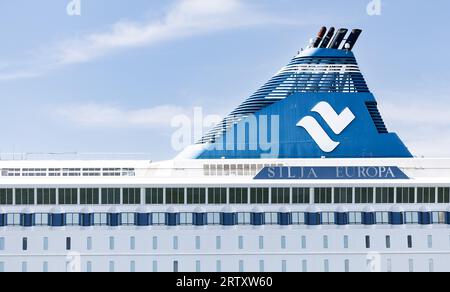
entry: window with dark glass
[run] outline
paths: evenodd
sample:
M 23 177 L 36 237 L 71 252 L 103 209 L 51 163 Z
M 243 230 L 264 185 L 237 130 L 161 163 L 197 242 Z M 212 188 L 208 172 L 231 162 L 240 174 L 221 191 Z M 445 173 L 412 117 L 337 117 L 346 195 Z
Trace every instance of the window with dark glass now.
M 35 201 L 34 197 L 35 193 L 34 189 L 16 189 L 15 191 L 16 205 L 34 205 Z
M 230 204 L 248 204 L 248 189 L 246 188 L 230 188 L 229 193 L 229 197 Z
M 69 251 L 72 249 L 72 244 L 71 239 L 72 238 L 68 237 L 66 239 L 66 250 Z
M 272 194 L 272 199 L 271 203 L 274 204 L 290 204 L 290 188 L 272 188 L 271 192 Z
M 166 204 L 185 204 L 185 200 L 184 198 L 185 192 L 184 188 L 167 188 L 166 191 Z
M 358 204 L 373 204 L 374 200 L 374 189 L 372 188 L 355 188 L 355 203 Z
M 141 203 L 141 189 L 139 188 L 124 188 L 123 191 L 123 204 L 128 205 L 137 205 Z
M 251 204 L 268 204 L 269 202 L 269 189 L 267 188 L 251 188 L 250 193 L 250 200 Z
M 450 188 L 438 188 L 438 203 L 442 203 L 449 204 L 450 202 Z
M 71 188 L 73 189 L 59 189 L 58 192 L 59 204 L 62 205 L 77 205 L 78 203 L 78 190 L 75 188 Z
M 99 194 L 99 189 L 95 188 L 96 189 L 90 188 L 83 188 L 81 189 L 80 190 L 80 204 L 83 205 L 97 205 L 100 203 Z
M 377 188 L 376 191 L 376 203 L 379 204 L 393 204 L 395 200 L 394 199 L 395 188 L 389 188 L 385 187 L 387 188 Z
M 332 202 L 332 188 L 316 188 L 315 190 L 314 188 L 315 202 L 317 204 L 331 204 Z
M 409 204 L 414 204 L 415 202 L 415 188 L 397 188 L 397 203 L 402 204 L 400 203 Z
M 412 236 L 408 236 L 407 239 L 407 244 L 409 249 L 413 248 L 413 240 Z
M 227 189 L 225 188 L 209 188 L 208 191 L 208 204 L 226 204 L 227 202 Z
M 202 188 L 188 188 L 187 191 L 187 203 L 190 204 L 206 204 L 206 189 Z
M 13 203 L 13 190 L 11 189 L 0 189 L 0 205 L 12 205 Z
M 104 188 L 101 190 L 102 196 L 102 204 L 105 205 L 116 205 L 121 204 L 120 195 L 120 188 Z
M 436 201 L 436 190 L 437 189 L 428 187 L 426 188 L 418 188 L 417 191 L 417 203 L 435 203 Z
M 365 239 L 365 241 L 366 249 L 370 249 L 371 247 L 371 240 L 370 236 L 366 236 Z
M 28 249 L 28 238 L 24 237 L 23 239 L 22 237 L 22 249 L 23 251 L 27 251 Z
M 37 204 L 40 205 L 55 205 L 56 203 L 56 189 L 37 189 Z
M 292 191 L 292 203 L 295 204 L 310 204 L 310 188 L 293 188 Z
M 353 189 L 351 188 L 335 188 L 334 191 L 334 203 L 339 204 L 351 204 L 353 201 Z
M 146 189 L 146 204 L 156 205 L 160 205 L 164 203 L 164 189 L 160 188 L 150 188 Z
M 391 238 L 390 236 L 386 236 L 385 240 L 386 242 L 386 248 L 389 249 L 391 248 Z

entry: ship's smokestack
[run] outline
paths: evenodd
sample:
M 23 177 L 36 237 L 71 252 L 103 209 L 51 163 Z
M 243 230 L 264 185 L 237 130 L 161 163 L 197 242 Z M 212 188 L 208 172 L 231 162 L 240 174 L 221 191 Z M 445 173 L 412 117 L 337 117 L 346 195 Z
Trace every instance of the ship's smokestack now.
M 338 31 L 335 35 L 329 47 L 331 49 L 338 49 L 340 46 L 346 35 L 348 31 L 348 29 L 342 28 L 338 30 Z
M 356 43 L 362 32 L 362 30 L 358 29 L 353 29 L 351 33 L 347 39 L 347 40 L 344 45 L 343 49 L 350 51 L 353 49 Z
M 318 48 L 321 42 L 327 31 L 327 29 L 326 27 L 322 27 L 319 32 L 317 36 L 312 45 L 313 48 Z
M 323 39 L 322 44 L 321 42 L 320 48 L 327 48 L 332 38 L 333 37 L 335 32 L 335 28 L 333 27 L 331 27 L 326 35 Z

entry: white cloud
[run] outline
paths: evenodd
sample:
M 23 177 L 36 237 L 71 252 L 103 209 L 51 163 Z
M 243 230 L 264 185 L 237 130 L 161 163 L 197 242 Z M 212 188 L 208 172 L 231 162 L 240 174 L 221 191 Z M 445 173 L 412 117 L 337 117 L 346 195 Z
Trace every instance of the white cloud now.
M 103 105 L 92 103 L 84 105 L 69 105 L 52 110 L 58 119 L 62 118 L 80 126 L 87 127 L 109 127 L 118 128 L 135 127 L 158 128 L 164 127 L 169 128 L 174 117 L 187 114 L 187 111 L 180 107 L 172 105 L 164 105 L 148 108 L 128 110 L 123 109 L 117 106 L 109 105 Z
M 20 71 L 15 71 L 4 73 L 0 73 L 0 81 L 7 81 L 21 79 L 37 77 L 41 74 L 37 72 L 27 71 L 22 71 L 18 70 Z
M 69 39 L 41 48 L 34 53 L 34 58 L 26 65 L 18 64 L 16 70 L 0 68 L 0 80 L 10 80 L 37 76 L 49 70 L 66 65 L 89 62 L 117 51 L 123 49 L 154 45 L 159 43 L 181 38 L 205 34 L 221 30 L 241 27 L 267 24 L 276 22 L 293 24 L 288 20 L 271 16 L 260 11 L 256 5 L 251 5 L 249 1 L 241 0 L 177 0 L 161 19 L 144 22 L 120 21 L 112 25 L 110 29 L 103 32 L 91 33 L 73 39 Z

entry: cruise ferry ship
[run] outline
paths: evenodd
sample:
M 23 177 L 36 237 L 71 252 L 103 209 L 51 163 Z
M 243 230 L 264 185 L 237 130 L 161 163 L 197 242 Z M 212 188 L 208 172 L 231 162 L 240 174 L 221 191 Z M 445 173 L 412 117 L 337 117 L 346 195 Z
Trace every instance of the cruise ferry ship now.
M 362 31 L 323 27 L 315 38 L 269 81 L 199 141 L 171 161 L 59 160 L 0 160 L 0 272 L 323 272 L 421 272 L 450 271 L 450 160 L 415 158 L 397 135 L 388 130 L 379 111 L 376 99 L 369 89 L 352 52 Z

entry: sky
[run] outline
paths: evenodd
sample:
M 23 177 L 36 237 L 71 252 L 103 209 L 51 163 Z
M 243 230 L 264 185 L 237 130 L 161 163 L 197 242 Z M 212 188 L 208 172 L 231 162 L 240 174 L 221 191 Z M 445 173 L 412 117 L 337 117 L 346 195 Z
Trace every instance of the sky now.
M 449 46 L 450 1 L 381 0 L 381 15 L 369 15 L 366 8 L 371 0 L 276 0 L 80 0 L 80 16 L 77 10 L 66 10 L 72 0 L 0 0 L 0 153 L 141 153 L 153 160 L 168 160 L 177 154 L 171 145 L 171 138 L 177 129 L 171 126 L 172 117 L 182 115 L 193 116 L 194 108 L 201 107 L 205 115 L 224 116 L 260 87 L 316 35 L 321 25 L 364 29 L 363 34 L 354 51 L 370 88 L 377 98 L 388 129 L 399 134 L 415 156 L 436 157 L 450 157 L 450 79 L 448 51 Z

